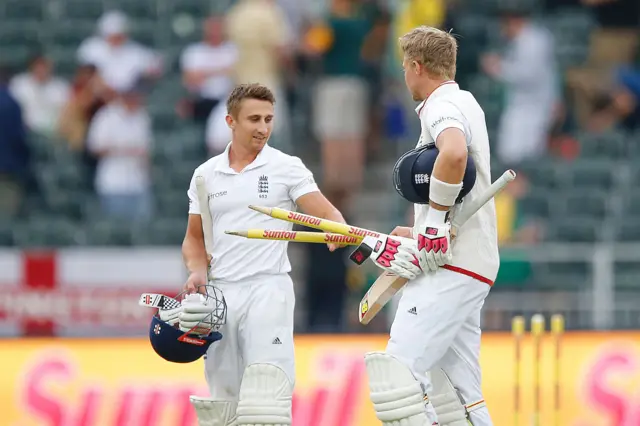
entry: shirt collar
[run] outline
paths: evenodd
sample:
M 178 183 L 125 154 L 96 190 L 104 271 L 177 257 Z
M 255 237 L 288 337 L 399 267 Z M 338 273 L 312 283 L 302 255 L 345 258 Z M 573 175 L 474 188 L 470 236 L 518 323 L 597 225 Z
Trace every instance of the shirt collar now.
M 455 92 L 460 90 L 458 85 L 455 81 L 451 80 L 442 83 L 423 101 L 416 107 L 415 110 L 419 117 L 422 111 L 422 110 L 431 99 L 436 98 L 449 93 Z
M 216 171 L 218 171 L 229 174 L 239 174 L 230 167 L 229 154 L 231 146 L 231 142 L 229 142 L 221 156 L 220 160 L 215 168 Z M 266 144 L 257 156 L 255 160 L 244 168 L 243 171 L 247 171 L 264 165 L 266 164 L 273 148 Z

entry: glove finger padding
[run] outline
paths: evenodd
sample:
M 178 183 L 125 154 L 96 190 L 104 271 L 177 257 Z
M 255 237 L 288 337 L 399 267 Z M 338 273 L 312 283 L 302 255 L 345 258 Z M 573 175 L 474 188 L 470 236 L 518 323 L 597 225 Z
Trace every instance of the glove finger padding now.
M 377 238 L 370 236 L 365 237 L 359 247 L 355 250 L 351 256 L 351 260 L 358 264 L 362 264 L 369 257 L 376 265 L 382 269 L 408 279 L 412 279 L 422 272 L 419 263 L 417 245 L 415 240 L 399 237 L 391 237 L 384 234 Z
M 422 251 L 423 255 L 424 253 L 423 259 L 426 263 L 429 270 L 434 271 L 438 270 L 438 266 L 436 262 L 435 257 L 433 252 L 430 252 Z
M 179 315 L 179 319 L 181 323 L 188 322 L 198 322 L 206 320 L 210 315 L 210 313 L 191 313 L 183 312 Z
M 182 311 L 182 305 L 181 307 L 170 309 L 159 309 L 158 313 L 161 320 L 171 325 L 175 325 L 179 320 L 179 316 Z
M 425 231 L 417 236 L 417 247 L 419 251 L 420 263 L 423 268 L 432 271 L 436 271 L 440 267 L 445 265 L 451 262 L 452 258 L 450 243 L 450 226 L 447 222 L 446 224 L 431 225 L 426 227 Z
M 200 303 L 186 303 L 188 304 L 184 304 L 182 308 L 184 313 L 204 313 L 209 314 L 213 311 L 214 307 L 214 306 L 209 305 Z
M 196 294 L 191 294 L 186 296 L 182 303 L 182 311 L 179 315 L 179 326 L 180 330 L 187 332 L 191 331 L 196 334 L 209 334 L 215 326 L 212 323 L 212 314 L 215 309 L 215 305 L 207 304 L 205 299 L 202 295 Z

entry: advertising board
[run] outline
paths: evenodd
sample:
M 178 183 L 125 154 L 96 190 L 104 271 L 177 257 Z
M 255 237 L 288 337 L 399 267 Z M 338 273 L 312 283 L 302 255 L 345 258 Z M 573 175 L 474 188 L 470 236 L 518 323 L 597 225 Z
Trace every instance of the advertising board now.
M 0 399 L 3 409 L 3 424 L 10 426 L 196 426 L 196 421 L 188 400 L 190 394 L 207 396 L 202 360 L 189 364 L 171 364 L 157 357 L 144 338 L 126 339 L 60 339 L 0 339 Z M 558 425 L 566 426 L 638 426 L 640 422 L 640 333 L 567 333 L 563 340 L 559 373 L 561 411 Z M 297 373 L 293 418 L 294 426 L 369 426 L 378 424 L 369 399 L 362 355 L 368 351 L 385 349 L 385 336 L 345 336 L 297 336 L 296 341 Z M 514 426 L 514 358 L 513 343 L 509 334 L 486 334 L 482 346 L 483 389 L 496 426 Z M 554 353 L 551 339 L 544 338 L 541 362 L 541 424 L 554 425 Z M 522 395 L 521 426 L 531 424 L 534 378 L 533 349 L 530 340 L 525 340 L 523 348 L 521 389 Z

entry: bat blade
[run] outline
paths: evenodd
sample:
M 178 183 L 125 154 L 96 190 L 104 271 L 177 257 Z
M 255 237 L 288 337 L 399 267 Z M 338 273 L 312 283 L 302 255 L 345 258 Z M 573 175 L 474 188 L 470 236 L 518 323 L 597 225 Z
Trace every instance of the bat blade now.
M 372 285 L 362 299 L 359 305 L 359 320 L 361 324 L 366 325 L 374 318 L 393 297 L 399 291 L 404 287 L 408 280 L 389 272 L 384 272 Z

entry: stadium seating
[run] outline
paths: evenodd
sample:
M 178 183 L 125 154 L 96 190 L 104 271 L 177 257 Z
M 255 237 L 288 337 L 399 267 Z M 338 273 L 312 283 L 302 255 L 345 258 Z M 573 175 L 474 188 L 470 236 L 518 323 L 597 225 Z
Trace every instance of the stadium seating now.
M 206 158 L 203 130 L 175 116 L 174 106 L 184 93 L 178 72 L 178 56 L 186 44 L 199 39 L 201 19 L 210 13 L 223 11 L 233 1 L 185 0 L 5 0 L 0 6 L 0 57 L 4 64 L 22 70 L 31 50 L 40 46 L 55 60 L 57 72 L 69 78 L 76 66 L 75 55 L 79 43 L 94 32 L 96 20 L 106 9 L 121 8 L 133 21 L 133 38 L 161 51 L 164 55 L 167 73 L 147 97 L 155 134 L 152 161 L 154 215 L 147 224 L 131 224 L 102 217 L 79 154 L 69 151 L 63 141 L 31 135 L 30 142 L 34 155 L 34 172 L 39 192 L 28 198 L 28 206 L 20 220 L 10 226 L 5 223 L 0 225 L 0 246 L 124 245 L 177 245 L 183 239 L 187 207 L 186 192 L 193 169 Z M 545 240 L 553 242 L 574 242 L 585 243 L 614 238 L 624 241 L 640 241 L 640 192 L 633 190 L 633 182 L 640 182 L 638 135 L 611 131 L 601 134 L 587 133 L 575 135 L 580 145 L 580 157 L 571 161 L 546 159 L 521 165 L 519 171 L 529 178 L 532 187 L 520 204 L 525 217 L 535 218 L 545 223 Z M 386 146 L 390 159 L 367 169 L 363 193 L 359 194 L 350 215 L 352 222 L 388 231 L 404 220 L 408 205 L 399 199 L 392 186 L 391 174 L 397 147 Z M 580 10 L 566 9 L 544 20 L 557 38 L 558 58 L 562 69 L 579 63 L 586 57 L 588 36 L 594 24 L 591 17 Z M 458 17 L 459 31 L 464 34 L 460 63 L 472 68 L 481 52 L 495 41 L 495 19 L 486 15 L 486 8 L 474 1 L 471 8 Z M 553 264 L 534 268 L 532 279 L 538 282 L 579 289 L 589 273 L 582 264 Z M 469 86 L 484 107 L 489 127 L 493 136 L 502 106 L 500 85 L 478 73 L 469 79 Z M 304 120 L 292 113 L 297 139 L 295 154 L 303 157 L 317 174 L 322 168 L 316 163 Z M 637 285 L 635 272 L 621 268 L 620 285 Z M 301 93 L 301 99 L 309 99 L 309 93 Z M 502 170 L 497 164 L 495 174 Z

